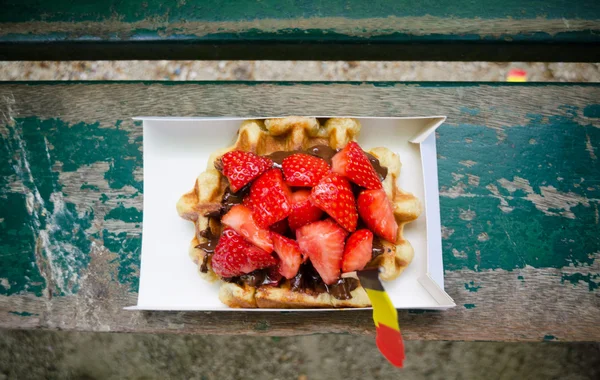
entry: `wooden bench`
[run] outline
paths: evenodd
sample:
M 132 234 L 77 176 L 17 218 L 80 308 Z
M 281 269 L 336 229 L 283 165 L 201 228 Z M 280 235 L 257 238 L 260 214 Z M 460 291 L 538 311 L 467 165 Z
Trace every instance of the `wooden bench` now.
M 582 0 L 568 3 L 563 0 L 528 1 L 510 0 L 481 0 L 475 1 L 433 0 L 429 1 L 389 0 L 362 1 L 332 0 L 319 2 L 266 0 L 258 1 L 219 0 L 206 1 L 156 0 L 142 1 L 71 1 L 3 0 L 0 16 L 0 60 L 139 59 L 217 59 L 418 60 L 563 61 L 600 62 L 600 3 L 596 0 Z
M 243 116 L 279 114 L 323 114 L 395 116 L 448 115 L 448 121 L 438 130 L 439 178 L 446 289 L 459 306 L 446 312 L 400 311 L 399 318 L 406 339 L 529 341 L 600 341 L 598 318 L 600 311 L 600 222 L 600 84 L 406 83 L 384 83 L 70 82 L 0 82 L 0 323 L 0 327 L 94 331 L 289 335 L 327 332 L 344 333 L 373 333 L 373 325 L 369 311 L 300 313 L 131 312 L 121 308 L 136 303 L 141 243 L 143 183 L 141 125 L 130 118 L 141 115 L 214 116 L 230 115 Z

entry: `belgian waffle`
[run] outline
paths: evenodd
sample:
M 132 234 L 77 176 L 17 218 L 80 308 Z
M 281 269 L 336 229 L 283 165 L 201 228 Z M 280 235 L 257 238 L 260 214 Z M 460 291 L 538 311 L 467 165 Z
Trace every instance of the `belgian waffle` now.
M 242 122 L 234 144 L 215 152 L 210 156 L 206 170 L 199 175 L 192 190 L 182 196 L 177 204 L 177 211 L 181 217 L 194 223 L 196 232 L 190 244 L 189 255 L 198 266 L 201 276 L 210 281 L 216 281 L 220 279 L 211 269 L 210 256 L 205 258 L 206 252 L 198 246 L 209 241 L 210 235 L 219 236 L 222 228 L 218 215 L 222 208 L 222 201 L 228 186 L 228 181 L 215 167 L 215 161 L 227 152 L 235 150 L 249 151 L 261 156 L 280 151 L 293 151 L 304 150 L 317 145 L 326 145 L 334 149 L 339 149 L 358 137 L 361 126 L 359 120 L 347 118 L 337 118 L 321 119 L 302 117 L 287 117 L 261 120 L 249 120 Z M 401 190 L 397 185 L 397 180 L 400 174 L 401 164 L 399 156 L 383 146 L 367 151 L 373 156 L 388 170 L 382 183 L 385 192 L 393 204 L 394 215 L 399 227 L 395 245 L 381 239 L 383 253 L 375 258 L 369 265 L 380 267 L 380 279 L 391 280 L 399 276 L 412 260 L 414 253 L 412 246 L 403 236 L 403 225 L 416 219 L 421 213 L 420 201 L 414 196 Z M 370 303 L 366 293 L 360 285 L 349 293 L 353 296 L 347 300 L 340 300 L 327 293 L 316 294 L 292 290 L 288 280 L 276 287 L 267 285 L 253 286 L 222 281 L 219 296 L 222 302 L 231 307 L 262 308 L 311 308 L 334 307 L 368 307 Z

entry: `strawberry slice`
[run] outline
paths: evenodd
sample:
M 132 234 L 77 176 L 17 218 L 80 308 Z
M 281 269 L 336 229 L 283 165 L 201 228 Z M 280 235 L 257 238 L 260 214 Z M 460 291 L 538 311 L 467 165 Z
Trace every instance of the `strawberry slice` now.
M 270 159 L 259 156 L 251 152 L 237 151 L 232 151 L 224 154 L 216 164 L 215 167 L 222 172 L 224 176 L 228 178 L 231 190 L 235 193 L 243 187 L 255 179 L 267 170 L 272 167 L 273 163 Z
M 273 252 L 273 246 L 269 231 L 258 226 L 253 218 L 251 210 L 245 206 L 241 205 L 236 205 L 230 209 L 230 211 L 222 217 L 221 222 L 225 225 L 231 228 L 255 245 L 268 253 Z
M 303 226 L 296 231 L 296 236 L 298 244 L 303 254 L 307 255 L 314 267 L 321 277 L 324 282 L 329 285 L 334 283 L 340 278 L 340 272 L 344 250 L 344 242 L 347 232 L 337 224 L 331 220 L 319 221 Z
M 322 178 L 318 185 L 313 188 L 309 199 L 313 202 L 312 203 L 324 211 L 334 219 L 340 225 L 350 232 L 352 232 L 356 229 L 358 217 L 351 185 L 345 178 L 338 174 L 334 173 L 330 173 Z
M 372 254 L 373 233 L 367 229 L 362 229 L 354 232 L 348 239 L 345 246 L 342 264 L 342 272 L 345 273 L 363 269 L 367 263 L 371 260 Z
M 390 242 L 395 244 L 398 230 L 398 225 L 395 219 L 393 212 L 392 204 L 388 198 L 384 190 L 365 190 L 360 193 L 358 197 L 358 211 L 363 221 L 366 223 L 367 227 L 377 235 Z
M 323 211 L 311 203 L 309 199 L 310 194 L 310 190 L 300 190 L 292 193 L 291 197 L 292 211 L 288 218 L 289 225 L 292 230 L 294 230 L 307 224 L 317 221 L 322 217 Z
M 291 279 L 297 274 L 302 261 L 301 252 L 298 243 L 291 239 L 286 238 L 276 233 L 271 232 L 271 236 L 273 241 L 274 250 L 279 258 L 280 259 L 279 268 L 279 272 L 284 278 Z
M 370 161 L 359 145 L 355 142 L 350 142 L 339 152 L 332 158 L 332 171 L 346 177 L 359 186 L 369 189 L 381 189 L 382 185 L 377 174 Z
M 211 260 L 211 266 L 214 272 L 218 275 L 225 278 L 238 276 L 249 273 L 255 270 L 271 266 L 276 264 L 276 260 L 270 254 L 246 241 L 243 237 L 234 230 L 230 228 L 226 228 L 223 232 L 215 249 L 215 252 Z
M 263 227 L 267 227 L 289 216 L 292 210 L 290 200 L 291 193 L 288 187 L 283 180 L 282 172 L 278 169 L 270 169 L 252 183 L 250 191 L 250 201 L 252 205 L 252 210 L 254 218 L 258 225 Z
M 282 169 L 286 182 L 289 186 L 308 187 L 312 187 L 316 185 L 324 175 L 328 173 L 330 168 L 328 163 L 323 159 L 303 153 L 296 153 L 285 158 L 282 163 Z

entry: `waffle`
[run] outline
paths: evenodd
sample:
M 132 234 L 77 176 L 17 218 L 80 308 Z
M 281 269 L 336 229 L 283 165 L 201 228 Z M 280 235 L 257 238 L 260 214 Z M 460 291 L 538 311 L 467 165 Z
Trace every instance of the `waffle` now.
M 177 211 L 181 217 L 194 223 L 195 227 L 195 235 L 190 243 L 189 254 L 193 261 L 201 268 L 200 275 L 209 281 L 218 281 L 219 277 L 210 269 L 210 259 L 205 260 L 205 252 L 197 246 L 207 242 L 206 233 L 208 228 L 216 237 L 221 233 L 222 227 L 218 218 L 207 216 L 218 214 L 221 209 L 221 202 L 229 182 L 214 166 L 215 161 L 228 151 L 239 150 L 248 151 L 260 155 L 266 155 L 279 151 L 304 150 L 314 146 L 323 144 L 335 149 L 343 148 L 347 143 L 357 138 L 361 127 L 358 120 L 347 118 L 320 119 L 303 117 L 286 117 L 263 120 L 249 120 L 242 122 L 236 141 L 232 146 L 218 150 L 210 156 L 206 170 L 198 176 L 193 189 L 181 197 L 177 204 Z M 403 228 L 405 224 L 416 219 L 421 214 L 421 205 L 416 197 L 399 189 L 396 182 L 400 174 L 401 164 L 398 155 L 383 147 L 372 148 L 368 152 L 377 158 L 382 166 L 387 167 L 388 173 L 382 183 L 387 196 L 393 203 L 395 217 L 399 226 L 395 245 L 381 239 L 384 252 L 369 263 L 380 268 L 380 278 L 389 281 L 399 276 L 410 263 L 414 255 L 413 248 L 403 236 Z M 256 287 L 222 281 L 219 294 L 220 301 L 231 307 L 258 308 L 314 308 L 337 307 L 369 307 L 370 303 L 365 291 L 360 285 L 350 293 L 352 297 L 347 300 L 339 300 L 328 293 L 312 294 L 305 292 L 291 290 L 288 280 L 277 287 L 265 285 Z

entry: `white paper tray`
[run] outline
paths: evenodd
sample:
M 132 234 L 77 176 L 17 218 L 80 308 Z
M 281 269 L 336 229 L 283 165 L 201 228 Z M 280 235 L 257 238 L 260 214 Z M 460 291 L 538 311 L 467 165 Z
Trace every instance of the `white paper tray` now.
M 174 208 L 179 198 L 193 187 L 195 179 L 206 167 L 209 155 L 214 151 L 232 144 L 243 118 L 189 118 L 137 117 L 143 121 L 144 193 L 143 230 L 139 293 L 137 306 L 125 308 L 133 310 L 170 310 L 237 311 L 221 303 L 218 297 L 219 283 L 211 284 L 200 277 L 188 254 L 189 245 L 194 233 L 193 224 L 180 218 Z M 422 200 L 424 211 L 418 219 L 405 227 L 404 236 L 413 246 L 415 253 L 413 261 L 399 278 L 383 285 L 397 309 L 445 309 L 456 306 L 444 290 L 443 265 L 442 257 L 435 129 L 445 121 L 445 116 L 408 118 L 358 118 L 363 126 L 357 142 L 366 150 L 378 146 L 384 146 L 399 154 L 402 164 L 399 186 Z M 334 310 L 341 309 L 298 309 L 293 311 Z M 261 312 L 271 309 L 243 309 Z

